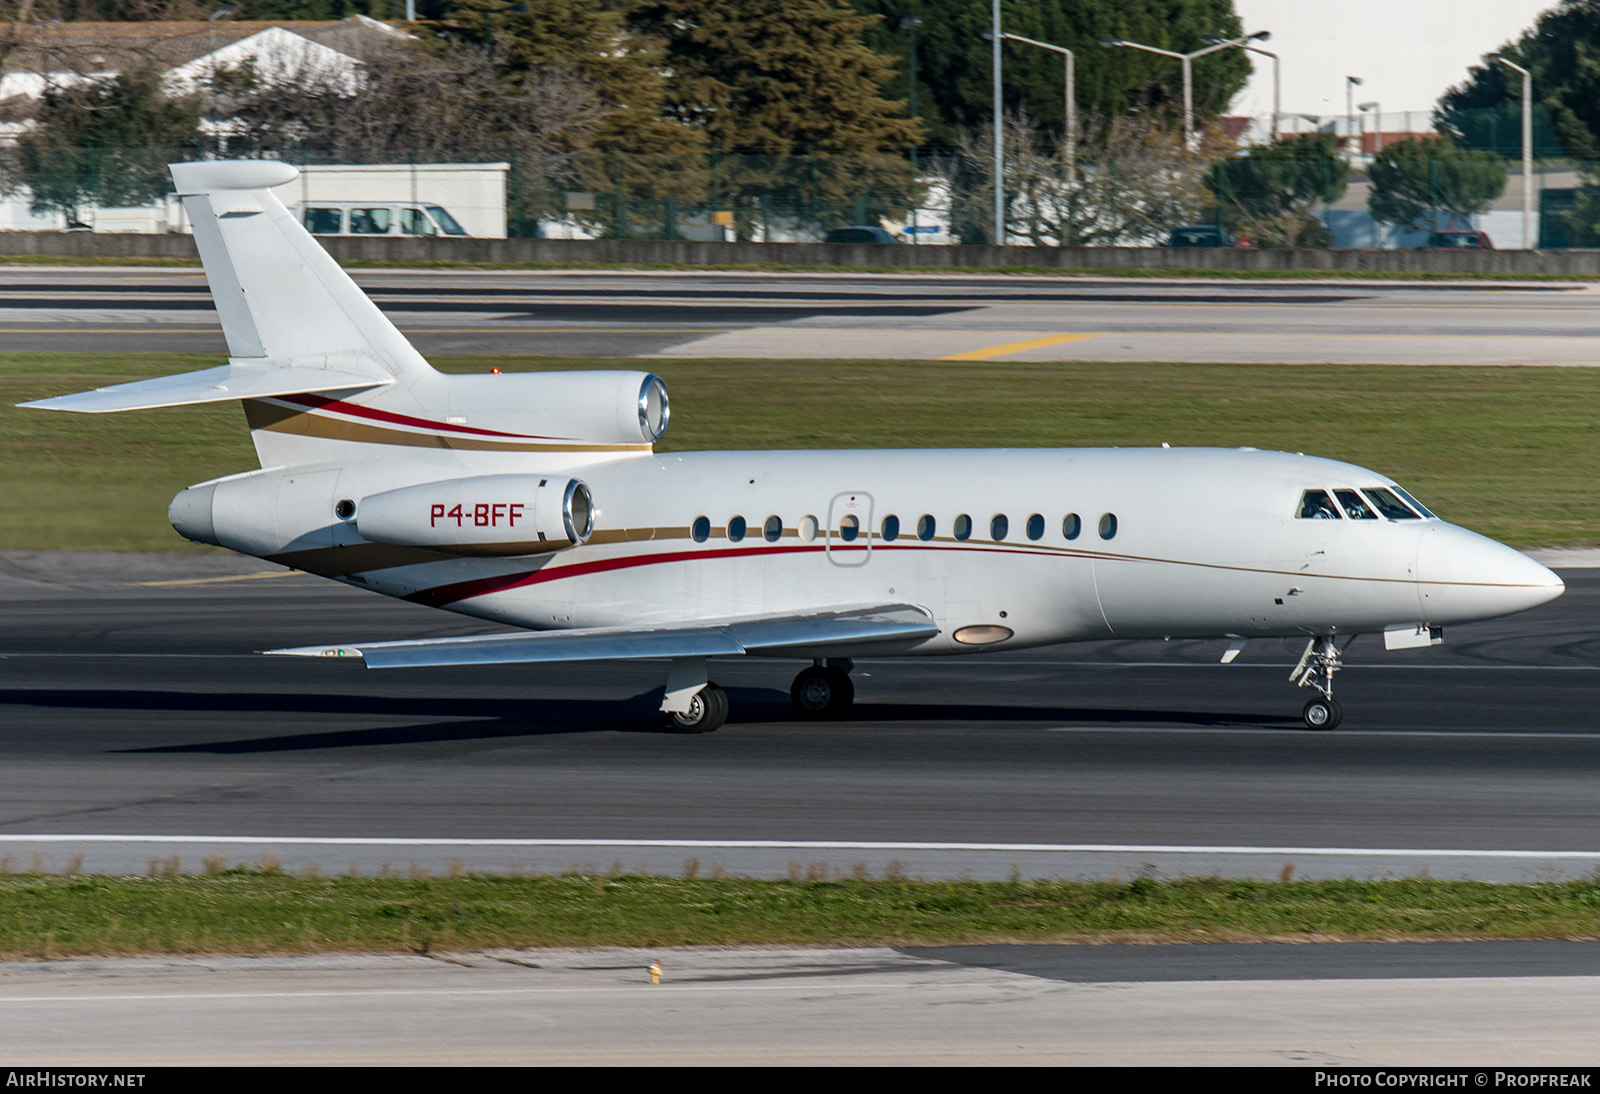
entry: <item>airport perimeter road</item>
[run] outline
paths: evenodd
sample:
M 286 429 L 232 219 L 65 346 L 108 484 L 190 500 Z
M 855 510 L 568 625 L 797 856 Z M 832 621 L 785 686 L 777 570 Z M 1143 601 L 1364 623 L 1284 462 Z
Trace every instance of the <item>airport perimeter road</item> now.
M 175 858 L 192 871 L 208 856 L 342 869 L 462 864 L 481 870 L 639 869 L 676 875 L 689 861 L 758 876 L 899 869 L 929 878 L 1214 873 L 1272 877 L 1412 875 L 1520 880 L 1591 874 L 1600 862 L 1600 735 L 1593 714 L 1600 706 L 1600 570 L 1566 570 L 1567 596 L 1525 616 L 1452 630 L 1440 648 L 1388 654 L 1371 638 L 1356 642 L 1339 682 L 1346 724 L 1331 734 L 1304 730 L 1287 673 L 1299 651 L 1260 641 L 1230 667 L 1216 664 L 1223 643 L 1108 643 L 952 659 L 900 659 L 857 666 L 858 706 L 844 723 L 797 722 L 785 694 L 797 663 L 737 658 L 713 666 L 734 702 L 731 724 L 706 737 L 654 733 L 663 662 L 381 672 L 357 664 L 261 658 L 252 650 L 344 639 L 459 633 L 482 625 L 295 575 L 190 583 L 136 561 L 75 577 L 44 558 L 11 555 L 0 588 L 0 706 L 6 761 L 0 768 L 0 859 L 13 868 L 135 870 Z
M 354 276 L 425 354 L 488 353 L 580 356 L 939 359 L 1116 362 L 1148 361 L 1303 363 L 1594 365 L 1600 326 L 1600 286 L 1532 284 L 1153 280 L 953 275 L 790 274 L 695 272 L 357 270 Z M 198 269 L 0 267 L 0 336 L 9 350 L 226 352 L 203 276 Z

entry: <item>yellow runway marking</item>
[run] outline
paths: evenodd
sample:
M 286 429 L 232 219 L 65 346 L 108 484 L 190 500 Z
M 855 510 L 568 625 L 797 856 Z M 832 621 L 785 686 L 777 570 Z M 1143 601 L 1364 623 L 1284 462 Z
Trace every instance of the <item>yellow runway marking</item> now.
M 1037 348 L 1099 337 L 1099 333 L 1065 333 L 1016 342 L 1002 344 L 942 357 L 939 359 L 949 361 L 972 360 L 984 360 Z
M 295 576 L 297 571 L 289 570 L 256 572 L 248 574 L 198 578 L 135 582 L 136 586 L 151 587 L 174 586 L 186 586 L 224 583 Z

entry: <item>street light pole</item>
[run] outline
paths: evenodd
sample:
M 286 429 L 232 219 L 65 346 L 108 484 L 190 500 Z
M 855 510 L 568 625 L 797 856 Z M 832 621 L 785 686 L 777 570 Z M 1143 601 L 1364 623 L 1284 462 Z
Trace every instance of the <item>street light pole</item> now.
M 1532 170 L 1532 95 L 1531 74 L 1529 70 L 1499 54 L 1490 53 L 1484 56 L 1485 63 L 1500 62 L 1522 75 L 1522 161 L 1523 183 L 1523 244 L 1526 249 L 1537 249 L 1539 241 L 1533 234 Z
M 1020 42 L 1062 54 L 1064 58 L 1065 68 L 1064 115 L 1064 151 L 1070 177 L 1075 170 L 1076 146 L 1078 135 L 1078 126 L 1075 99 L 1075 53 L 1068 48 L 1009 33 L 1004 33 L 1000 36 L 1008 40 Z
M 1354 164 L 1358 150 L 1353 141 L 1355 130 L 1355 110 L 1353 102 L 1353 88 L 1363 83 L 1362 78 L 1354 76 L 1346 76 L 1347 102 L 1347 138 L 1352 141 L 1348 155 L 1349 162 Z
M 1128 47 L 1177 59 L 1181 62 L 1183 89 L 1183 129 L 1185 150 L 1193 150 L 1193 113 L 1192 60 L 1230 47 L 1249 48 L 1248 43 L 1252 41 L 1264 41 L 1270 39 L 1270 31 L 1260 31 L 1248 36 L 1236 39 L 1221 40 L 1209 35 L 1204 39 L 1214 43 L 1205 48 L 1187 53 L 1180 53 L 1108 36 L 1100 38 L 1100 45 L 1108 47 Z

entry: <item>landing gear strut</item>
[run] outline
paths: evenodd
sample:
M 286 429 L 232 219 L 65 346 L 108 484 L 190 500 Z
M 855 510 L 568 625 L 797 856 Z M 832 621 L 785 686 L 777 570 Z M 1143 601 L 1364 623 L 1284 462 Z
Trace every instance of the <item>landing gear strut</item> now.
M 1305 704 L 1302 714 L 1306 727 L 1315 730 L 1330 730 L 1336 728 L 1342 719 L 1342 707 L 1332 696 L 1333 676 L 1340 668 L 1341 651 L 1332 635 L 1312 637 L 1290 678 L 1297 686 L 1314 688 L 1320 695 Z
M 801 717 L 809 719 L 838 719 L 845 716 L 854 700 L 854 687 L 849 675 L 852 664 L 849 660 L 820 660 L 815 665 L 800 672 L 793 682 L 790 693 L 794 708 Z

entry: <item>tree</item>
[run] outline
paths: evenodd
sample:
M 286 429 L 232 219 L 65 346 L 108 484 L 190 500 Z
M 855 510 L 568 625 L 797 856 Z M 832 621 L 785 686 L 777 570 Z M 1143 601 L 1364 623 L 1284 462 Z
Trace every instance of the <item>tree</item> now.
M 1203 34 L 1235 39 L 1243 34 L 1232 0 L 1008 0 L 1002 6 L 1002 30 L 1074 50 L 1076 100 L 1082 116 L 1114 117 L 1133 111 L 1166 115 L 1174 126 L 1181 107 L 1181 67 L 1175 60 L 1135 49 L 1100 46 L 1101 37 L 1116 37 L 1178 52 L 1201 49 Z M 858 10 L 883 17 L 865 33 L 869 46 L 896 59 L 898 70 L 886 89 L 894 98 L 908 98 L 908 35 L 901 20 L 919 16 L 916 63 L 919 113 L 933 142 L 953 146 L 959 135 L 993 122 L 991 44 L 982 37 L 991 20 L 991 5 L 983 0 L 852 0 Z M 1004 108 L 1038 119 L 1040 134 L 1061 132 L 1064 122 L 1064 74 L 1061 56 L 1023 43 L 1007 42 L 1003 48 Z M 1243 51 L 1229 48 L 1196 60 L 1193 65 L 1197 126 L 1203 130 L 1242 88 L 1252 68 Z
M 1337 137 L 1331 133 L 1309 133 L 1286 137 L 1218 162 L 1205 181 L 1217 198 L 1221 221 L 1238 235 L 1268 247 L 1326 246 L 1329 241 L 1328 229 L 1310 213 L 1315 204 L 1337 201 L 1347 189 L 1348 164 L 1336 151 Z
M 197 96 L 170 96 L 164 88 L 159 70 L 143 66 L 106 78 L 77 78 L 47 89 L 33 119 L 39 124 L 22 135 L 12 153 L 15 165 L 11 184 L 29 187 L 35 212 L 58 210 L 75 222 L 83 205 L 131 206 L 148 204 L 171 190 L 166 164 L 195 156 L 202 146 L 198 127 L 202 107 Z
M 903 152 L 918 140 L 918 127 L 901 116 L 905 105 L 882 98 L 880 89 L 890 76 L 891 62 L 864 46 L 860 35 L 875 20 L 856 14 L 838 0 L 746 0 L 736 5 L 720 0 L 648 0 L 633 11 L 633 26 L 664 41 L 670 73 L 667 114 L 705 133 L 710 151 L 717 156 L 711 197 L 714 204 L 735 209 L 741 234 L 750 229 L 757 200 L 790 215 L 855 200 L 857 216 L 875 217 L 907 206 L 914 186 Z
M 1200 155 L 1186 149 L 1180 132 L 1149 115 L 1086 119 L 1076 161 L 1067 161 L 1064 147 L 1049 148 L 1048 129 L 1019 112 L 1006 116 L 1006 217 L 1008 238 L 1020 238 L 1041 246 L 1106 246 L 1147 244 L 1164 237 L 1173 227 L 1198 220 L 1207 201 L 1203 180 L 1223 141 L 1215 131 L 1204 136 Z M 993 173 L 989 131 L 981 128 L 973 137 L 963 137 L 959 156 L 936 158 L 932 165 L 951 180 L 952 205 L 948 217 L 963 242 L 988 241 L 992 231 Z
M 1498 52 L 1531 72 L 1534 101 L 1536 155 L 1545 156 L 1568 154 L 1590 159 L 1600 154 L 1600 0 L 1564 0 L 1545 13 L 1516 42 L 1504 44 Z M 1443 94 L 1435 114 L 1438 127 L 1460 145 L 1520 155 L 1522 76 L 1499 63 L 1471 67 L 1468 80 Z
M 1482 211 L 1505 190 L 1507 174 L 1504 159 L 1487 151 L 1460 148 L 1444 138 L 1408 138 L 1391 144 L 1375 156 L 1368 172 L 1372 187 L 1368 202 L 1369 210 L 1378 221 L 1420 229 L 1430 226 L 1440 210 L 1460 220 Z

